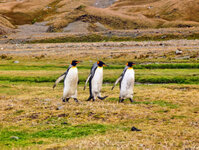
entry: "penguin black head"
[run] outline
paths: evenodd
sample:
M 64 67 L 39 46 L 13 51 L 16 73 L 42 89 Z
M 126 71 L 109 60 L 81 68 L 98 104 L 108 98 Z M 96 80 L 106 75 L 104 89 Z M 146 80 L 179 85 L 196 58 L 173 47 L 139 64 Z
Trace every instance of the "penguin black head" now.
M 128 62 L 126 65 L 126 66 L 131 67 L 133 67 L 131 66 L 136 64 L 132 62 Z
M 97 62 L 97 63 L 99 67 L 107 66 L 104 62 L 100 61 Z
M 79 62 L 80 64 L 80 61 L 74 60 L 71 62 L 72 67 L 73 66 L 76 66 Z

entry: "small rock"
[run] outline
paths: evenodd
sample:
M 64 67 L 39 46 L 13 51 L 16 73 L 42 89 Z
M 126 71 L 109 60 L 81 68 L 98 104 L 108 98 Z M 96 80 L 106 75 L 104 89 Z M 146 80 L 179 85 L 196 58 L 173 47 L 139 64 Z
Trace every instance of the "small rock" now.
M 177 49 L 175 53 L 177 55 L 178 55 L 182 54 L 182 50 L 178 49 Z
M 16 136 L 11 136 L 10 139 L 18 140 L 20 138 Z
M 15 61 L 12 63 L 19 63 L 19 61 Z
M 1 50 L 5 49 L 3 48 L 2 46 Z
M 125 46 L 127 44 L 121 43 L 120 42 L 120 46 Z
M 58 110 L 64 109 L 63 108 L 63 106 L 59 106 L 55 109 Z
M 190 56 L 184 56 L 182 57 L 177 57 L 174 59 L 179 60 L 186 60 L 190 59 Z
M 136 128 L 136 127 L 133 126 L 131 129 L 131 131 L 141 131 L 141 130 Z
M 162 43 L 158 44 L 161 46 L 164 46 L 164 44 Z
M 148 9 L 152 9 L 153 7 L 154 6 L 149 6 Z
M 164 35 L 160 37 L 162 38 L 163 39 L 164 39 L 168 36 Z

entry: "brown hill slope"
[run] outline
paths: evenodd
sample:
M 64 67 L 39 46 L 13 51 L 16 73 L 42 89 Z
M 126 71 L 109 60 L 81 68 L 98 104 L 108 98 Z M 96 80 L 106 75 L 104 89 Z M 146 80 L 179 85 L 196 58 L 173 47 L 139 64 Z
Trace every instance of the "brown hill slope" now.
M 59 23 L 58 18 L 54 17 L 55 19 L 50 22 L 55 26 L 59 28 L 67 25 L 68 23 L 79 20 L 92 23 L 99 22 L 105 25 L 111 29 L 123 29 L 146 28 L 150 28 L 173 27 L 186 27 L 199 26 L 199 0 L 117 0 L 111 7 L 107 8 L 97 8 L 89 6 L 83 6 L 77 7 L 70 12 L 66 12 L 61 14 L 59 20 L 62 19 L 62 24 Z
M 6 26 L 10 28 L 14 28 L 17 25 L 30 24 L 41 21 L 48 20 L 49 20 L 51 24 L 56 22 L 58 27 L 61 27 L 62 25 L 68 19 L 65 19 L 65 15 L 69 15 L 67 14 L 73 12 L 74 9 L 82 4 L 88 4 L 88 0 L 80 0 L 76 1 L 66 0 L 43 0 L 42 2 L 39 0 L 25 0 L 21 1 L 11 0 L 5 2 L 5 1 L 0 0 L 0 25 L 2 26 Z M 6 22 L 6 24 L 4 23 L 2 22 Z
M 145 16 L 150 19 L 161 19 L 162 23 L 160 27 L 171 26 L 198 26 L 199 18 L 199 0 L 119 0 L 113 5 L 108 9 L 127 15 L 132 16 L 137 14 L 141 14 Z
M 31 0 L 33 1 L 25 0 L 21 1 L 11 0 L 4 2 L 0 0 L 0 26 L 3 27 L 5 26 L 13 29 L 16 25 L 29 24 L 40 21 L 48 21 L 48 24 L 52 25 L 54 28 L 61 29 L 69 24 L 69 23 L 80 20 L 84 22 L 89 22 L 90 28 L 94 27 L 94 23 L 99 22 L 105 25 L 108 29 L 123 29 L 146 28 L 176 27 L 184 27 L 199 26 L 199 0 L 120 0 L 116 1 L 113 5 L 107 8 L 100 8 L 92 7 L 94 0 L 80 0 L 76 1 L 66 0 L 42 0 L 42 4 L 40 0 Z

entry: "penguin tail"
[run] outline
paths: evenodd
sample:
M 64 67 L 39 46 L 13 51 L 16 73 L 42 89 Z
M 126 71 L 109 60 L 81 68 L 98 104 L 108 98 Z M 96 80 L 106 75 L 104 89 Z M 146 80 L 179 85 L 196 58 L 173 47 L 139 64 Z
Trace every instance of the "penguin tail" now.
M 86 86 L 84 86 L 83 90 L 87 89 L 86 88 Z
M 56 86 L 56 84 L 53 85 L 53 91 Z
M 114 86 L 110 89 L 113 90 L 115 86 Z

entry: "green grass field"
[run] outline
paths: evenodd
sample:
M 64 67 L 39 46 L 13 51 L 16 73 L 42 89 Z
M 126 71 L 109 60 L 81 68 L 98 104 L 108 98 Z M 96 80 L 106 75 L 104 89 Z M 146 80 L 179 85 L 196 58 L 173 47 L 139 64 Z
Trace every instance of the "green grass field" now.
M 42 60 L 36 61 L 33 59 L 23 61 L 21 59 L 19 64 L 15 64 L 10 60 L 2 60 L 0 66 L 0 143 L 1 149 L 98 149 L 195 149 L 199 148 L 199 132 L 198 128 L 199 110 L 199 68 L 198 64 L 190 63 L 135 65 L 136 82 L 141 83 L 148 83 L 146 84 L 136 84 L 134 92 L 134 103 L 132 104 L 127 100 L 122 103 L 118 103 L 119 91 L 118 85 L 112 92 L 111 87 L 113 83 L 122 72 L 124 65 L 109 61 L 110 67 L 104 67 L 104 83 L 102 91 L 102 95 L 110 96 L 106 100 L 102 101 L 90 102 L 85 101 L 89 95 L 88 86 L 85 92 L 83 89 L 83 85 L 89 73 L 92 62 L 85 61 L 78 66 L 80 83 L 78 86 L 78 94 L 79 104 L 75 103 L 72 99 L 67 103 L 62 103 L 61 99 L 63 88 L 63 83 L 60 83 L 53 91 L 52 87 L 55 80 L 60 75 L 67 69 L 66 63 L 63 59 L 59 61 Z M 142 130 L 139 132 L 131 132 L 132 125 Z

